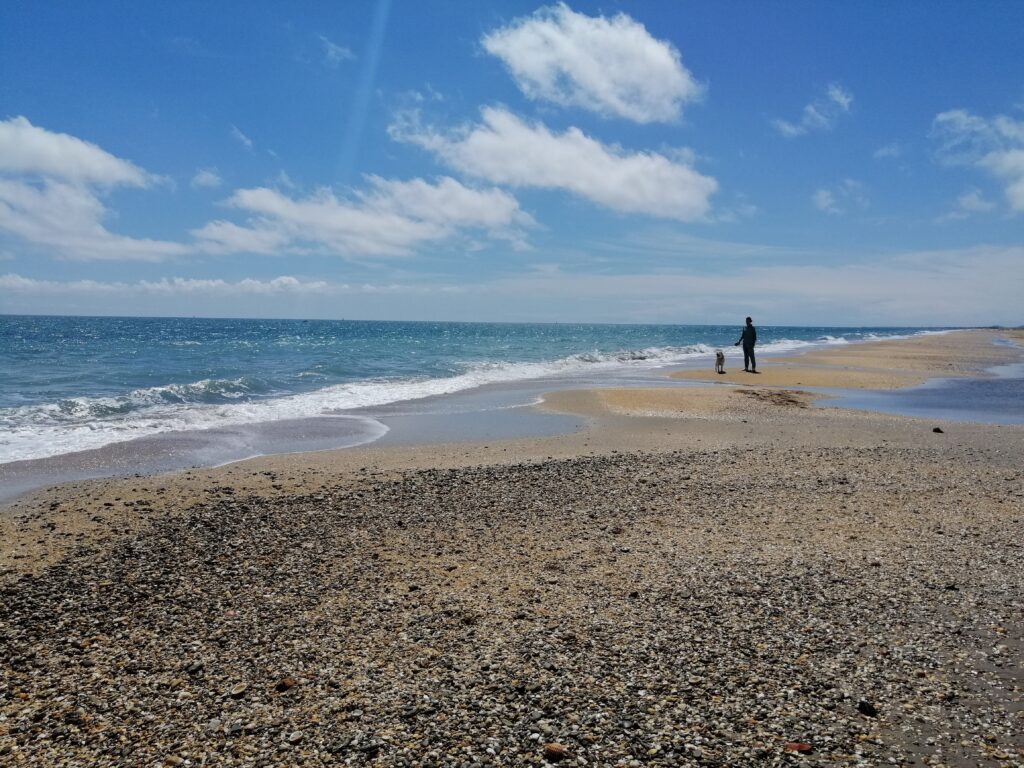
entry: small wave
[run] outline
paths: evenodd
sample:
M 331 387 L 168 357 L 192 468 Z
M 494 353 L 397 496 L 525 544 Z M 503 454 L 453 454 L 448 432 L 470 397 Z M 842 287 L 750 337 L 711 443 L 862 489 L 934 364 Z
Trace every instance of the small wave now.
M 664 367 L 712 354 L 715 348 L 704 344 L 579 353 L 554 360 L 529 362 L 485 361 L 464 364 L 462 372 L 448 377 L 375 378 L 331 385 L 306 393 L 276 393 L 266 383 L 253 378 L 215 379 L 138 389 L 119 397 L 71 398 L 52 403 L 0 409 L 0 463 L 58 455 L 167 432 L 194 430 L 342 414 L 350 410 L 450 394 L 491 384 L 564 376 L 604 369 Z M 785 352 L 826 344 L 848 343 L 842 337 L 826 337 L 816 340 L 778 339 L 758 348 L 764 352 Z

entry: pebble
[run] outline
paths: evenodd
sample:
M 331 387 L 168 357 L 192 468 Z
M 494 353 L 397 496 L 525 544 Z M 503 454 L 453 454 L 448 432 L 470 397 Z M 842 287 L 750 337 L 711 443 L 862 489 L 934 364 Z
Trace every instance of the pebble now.
M 42 573 L 0 585 L 0 756 L 15 765 L 157 765 L 173 757 L 193 765 L 540 766 L 543 760 L 582 765 L 901 765 L 927 757 L 945 765 L 1017 760 L 1016 647 L 1024 622 L 1024 574 L 1019 567 L 1023 476 L 1019 454 L 941 445 L 925 447 L 765 448 L 604 456 L 458 469 L 364 473 L 309 495 L 276 494 L 273 498 L 221 493 L 177 516 L 154 517 L 152 528 L 93 550 L 77 552 Z

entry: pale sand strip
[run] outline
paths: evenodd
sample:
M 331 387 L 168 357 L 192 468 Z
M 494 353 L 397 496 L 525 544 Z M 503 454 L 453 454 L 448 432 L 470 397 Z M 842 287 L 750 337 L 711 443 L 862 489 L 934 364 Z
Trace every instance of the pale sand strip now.
M 1011 339 L 1021 343 L 1021 331 L 970 330 L 898 340 L 870 342 L 841 347 L 828 348 L 793 357 L 772 358 L 762 357 L 757 375 L 744 372 L 735 357 L 727 365 L 727 375 L 714 374 L 713 359 L 710 355 L 707 370 L 676 372 L 673 378 L 755 386 L 798 386 L 853 389 L 893 389 L 917 385 L 932 377 L 976 376 L 989 366 L 1019 360 L 1019 352 L 1007 346 L 999 346 L 994 343 L 997 339 Z

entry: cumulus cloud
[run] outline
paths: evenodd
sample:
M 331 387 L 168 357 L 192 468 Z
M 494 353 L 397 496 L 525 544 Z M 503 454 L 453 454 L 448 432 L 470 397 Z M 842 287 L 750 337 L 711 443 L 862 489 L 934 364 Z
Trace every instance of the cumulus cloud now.
M 6 231 L 36 245 L 52 248 L 69 258 L 81 260 L 120 260 L 157 261 L 187 252 L 185 246 L 179 243 L 119 235 L 106 229 L 102 223 L 107 210 L 98 197 L 89 189 L 76 185 L 45 179 L 37 183 L 0 178 L 0 231 Z
M 580 107 L 602 115 L 621 117 L 641 123 L 678 119 L 683 104 L 694 101 L 702 95 L 703 87 L 683 65 L 678 51 L 671 43 L 654 38 L 641 23 L 622 13 L 610 18 L 588 16 L 574 12 L 565 3 L 537 10 L 532 16 L 519 19 L 484 36 L 481 43 L 486 51 L 502 60 L 523 94 L 532 99 L 549 101 L 559 105 Z
M 527 248 L 524 232 L 533 222 L 510 193 L 497 189 L 474 189 L 446 176 L 433 184 L 421 179 L 400 181 L 368 176 L 366 187 L 341 200 L 327 188 L 302 199 L 266 187 L 236 190 L 226 203 L 251 217 L 244 223 L 216 219 L 193 231 L 190 243 L 130 237 L 109 231 L 103 223 L 109 213 L 100 195 L 114 185 L 146 186 L 158 178 L 86 141 L 33 126 L 22 117 L 0 123 L 0 231 L 71 259 L 159 261 L 192 253 L 300 254 L 314 252 L 353 256 L 409 255 L 419 245 L 457 238 L 468 231 L 509 242 L 513 248 Z M 215 187 L 223 183 L 215 168 L 199 169 L 192 180 L 193 187 Z
M 957 108 L 938 114 L 933 121 L 930 136 L 936 144 L 935 156 L 938 161 L 948 166 L 970 166 L 983 170 L 1003 184 L 1005 196 L 1011 211 L 1024 213 L 1024 122 L 1003 115 L 987 118 Z
M 494 238 L 510 240 L 514 245 L 522 245 L 522 228 L 531 224 L 533 220 L 520 209 L 516 199 L 503 190 L 470 188 L 449 177 L 430 183 L 421 179 L 398 181 L 370 176 L 367 188 L 346 199 L 325 188 L 306 198 L 295 198 L 276 190 L 264 187 L 237 190 L 227 201 L 228 205 L 252 215 L 244 226 L 225 221 L 215 221 L 193 232 L 205 249 L 214 252 L 323 252 L 344 256 L 408 256 L 418 245 L 450 239 L 466 229 L 481 231 Z
M 565 190 L 616 211 L 691 221 L 705 218 L 710 208 L 710 196 L 718 189 L 715 179 L 698 173 L 681 157 L 674 159 L 654 152 L 629 152 L 613 145 L 605 145 L 573 127 L 558 135 L 540 123 L 527 123 L 504 108 L 489 107 L 482 109 L 482 122 L 447 133 L 421 126 L 416 115 L 407 113 L 389 127 L 389 134 L 396 140 L 414 143 L 430 151 L 458 171 L 496 183 L 519 187 Z
M 837 82 L 828 86 L 824 95 L 805 105 L 798 120 L 792 121 L 777 119 L 772 121 L 773 126 L 784 138 L 794 138 L 815 131 L 831 130 L 841 116 L 850 112 L 854 96 Z
M 23 116 L 0 122 L 0 232 L 7 232 L 35 245 L 52 249 L 69 258 L 88 260 L 106 259 L 156 261 L 185 252 L 185 247 L 178 243 L 119 235 L 108 230 L 103 224 L 108 212 L 99 195 L 116 186 L 146 187 L 157 181 L 157 177 L 93 144 L 69 135 L 50 131 L 33 125 Z
M 830 188 L 820 188 L 813 193 L 812 202 L 817 209 L 830 214 L 844 214 L 851 207 L 866 208 L 869 204 L 866 186 L 861 182 L 848 178 Z
M 123 185 L 141 187 L 147 186 L 157 179 L 129 161 L 115 157 L 94 144 L 63 133 L 54 132 L 35 126 L 25 117 L 19 116 L 0 122 L 0 173 L 39 176 L 82 184 L 109 186 Z
M 223 181 L 216 168 L 201 168 L 196 171 L 191 181 L 191 186 L 195 188 L 215 188 L 220 187 Z
M 935 218 L 935 223 L 943 223 L 967 219 L 976 214 L 989 212 L 996 208 L 996 204 L 986 199 L 981 191 L 975 188 L 970 188 L 959 195 L 952 209 L 948 212 Z

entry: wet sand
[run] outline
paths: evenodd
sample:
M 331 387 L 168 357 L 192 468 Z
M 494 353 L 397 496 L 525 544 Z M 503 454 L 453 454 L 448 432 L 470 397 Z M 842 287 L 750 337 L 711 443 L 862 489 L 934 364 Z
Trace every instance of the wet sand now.
M 996 331 L 978 330 L 915 337 L 907 340 L 882 341 L 821 349 L 794 357 L 765 357 L 760 360 L 757 374 L 744 372 L 734 356 L 727 366 L 725 375 L 713 373 L 713 360 L 709 359 L 708 370 L 676 372 L 673 378 L 755 386 L 796 386 L 851 389 L 893 389 L 918 385 L 933 377 L 979 376 L 987 367 L 1019 360 L 1019 353 L 1010 347 L 993 345 L 996 339 L 1022 340 L 1021 331 Z
M 786 765 L 1024 765 L 1024 571 L 1024 428 L 935 421 L 818 407 L 818 397 L 780 376 L 779 387 L 760 386 L 558 392 L 543 407 L 588 419 L 589 429 L 574 435 L 496 443 L 378 448 L 265 457 L 216 469 L 64 485 L 20 499 L 0 515 L 0 760 L 16 765 L 254 764 L 457 765 Z M 993 333 L 978 331 L 831 350 L 796 360 L 849 386 L 842 373 L 908 375 L 973 375 L 1020 352 L 992 345 Z

